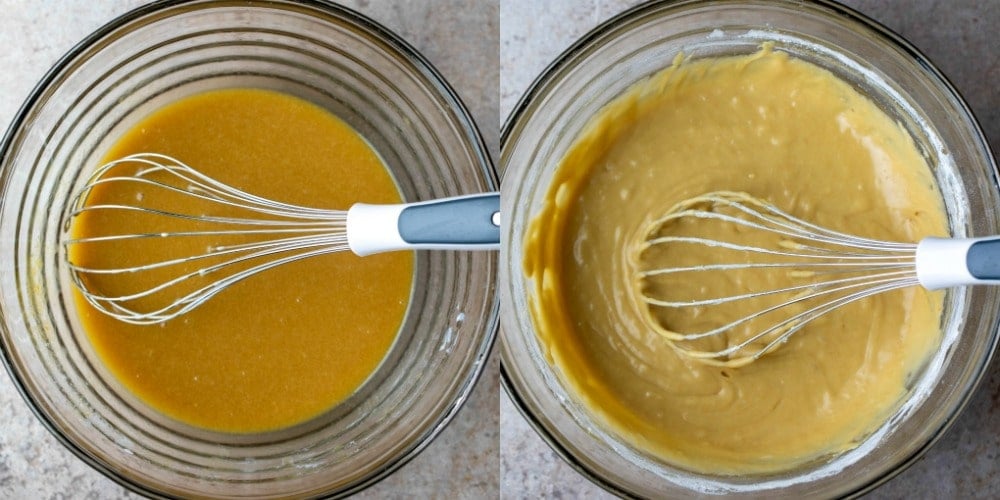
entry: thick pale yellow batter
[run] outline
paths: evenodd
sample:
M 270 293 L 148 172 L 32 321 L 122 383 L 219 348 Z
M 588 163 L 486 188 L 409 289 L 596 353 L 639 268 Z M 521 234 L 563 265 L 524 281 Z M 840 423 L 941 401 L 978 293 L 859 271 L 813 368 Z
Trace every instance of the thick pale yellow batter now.
M 942 297 L 915 287 L 865 299 L 816 320 L 776 352 L 741 368 L 712 367 L 680 355 L 645 323 L 640 303 L 634 299 L 634 278 L 628 251 L 644 239 L 643 226 L 678 202 L 714 190 L 740 191 L 769 201 L 796 216 L 833 229 L 884 240 L 915 241 L 924 236 L 947 234 L 946 216 L 932 174 L 907 133 L 858 92 L 825 70 L 766 48 L 750 56 L 680 62 L 626 93 L 595 117 L 560 164 L 543 207 L 533 219 L 525 245 L 525 273 L 533 281 L 532 312 L 540 339 L 563 379 L 608 426 L 638 448 L 682 468 L 717 474 L 765 473 L 783 470 L 852 448 L 886 418 L 906 393 L 908 381 L 939 342 Z M 692 290 L 718 285 L 698 282 Z

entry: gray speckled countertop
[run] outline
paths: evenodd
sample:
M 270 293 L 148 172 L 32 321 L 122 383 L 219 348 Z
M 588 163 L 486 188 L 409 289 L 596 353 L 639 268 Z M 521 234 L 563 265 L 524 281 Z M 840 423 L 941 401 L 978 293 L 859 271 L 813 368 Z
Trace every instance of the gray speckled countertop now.
M 901 34 L 925 54 L 952 82 L 975 112 L 994 151 L 1000 151 L 1000 48 L 995 34 L 1000 30 L 1000 2 L 993 0 L 847 0 L 843 2 Z M 874 498 L 1000 498 L 1000 362 L 995 360 L 969 405 L 944 437 L 920 461 L 869 495 Z M 503 0 L 501 6 L 501 69 L 500 73 L 501 111 L 505 117 L 539 72 L 576 39 L 611 16 L 639 2 L 632 0 L 551 0 L 543 3 L 530 0 Z M 543 497 L 552 498 L 606 498 L 611 496 L 566 465 L 531 429 L 505 394 L 500 409 L 501 489 L 505 498 Z
M 498 90 L 499 0 L 433 0 L 387 1 L 349 0 L 340 2 L 367 15 L 391 29 L 418 49 L 450 82 L 472 112 L 494 157 L 499 149 L 499 97 Z M 456 418 L 422 453 L 391 476 L 360 494 L 361 498 L 495 498 L 499 496 L 499 433 L 499 365 L 496 355 L 489 361 L 475 390 Z M 24 99 L 49 67 L 64 53 L 89 33 L 118 15 L 146 2 L 139 0 L 0 0 L 0 111 L 0 126 L 5 130 Z M 0 440 L 0 499 L 73 498 L 104 499 L 137 498 L 66 451 L 37 421 L 12 384 L 5 370 L 0 372 Z
M 473 113 L 492 152 L 498 153 L 500 124 L 536 75 L 570 43 L 600 22 L 634 4 L 637 0 L 430 0 L 388 1 L 348 0 L 342 3 L 365 13 L 401 35 L 425 55 L 455 87 Z M 606 498 L 611 496 L 570 468 L 533 432 L 505 395 L 500 395 L 498 360 L 493 356 L 471 398 L 452 424 L 421 454 L 395 474 L 359 495 L 370 498 L 561 498 Z M 906 37 L 932 60 L 954 83 L 977 115 L 994 150 L 1000 150 L 1000 50 L 993 35 L 1000 30 L 1000 1 L 846 0 L 849 4 Z M 917 463 L 869 496 L 875 498 L 1000 498 L 1000 363 L 994 362 L 968 407 L 949 432 Z M 54 61 L 88 33 L 115 16 L 145 2 L 137 0 L 94 1 L 86 0 L 0 0 L 0 110 L 0 125 L 5 128 L 32 87 Z M 6 375 L 0 375 L 0 498 L 135 498 L 64 450 L 35 419 Z

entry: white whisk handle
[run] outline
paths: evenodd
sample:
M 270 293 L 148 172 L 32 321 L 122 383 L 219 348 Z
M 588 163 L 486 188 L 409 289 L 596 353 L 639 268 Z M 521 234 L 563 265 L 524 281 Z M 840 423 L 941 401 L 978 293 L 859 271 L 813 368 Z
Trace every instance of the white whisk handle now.
M 940 238 L 930 237 L 922 240 L 918 245 L 916 252 L 916 269 L 918 279 L 923 287 L 929 290 L 935 290 L 949 287 L 980 284 L 1000 284 L 1000 237 L 968 238 Z
M 351 251 L 360 256 L 395 250 L 416 249 L 473 250 L 499 250 L 499 192 L 446 198 L 416 203 L 388 205 L 355 204 L 349 210 L 347 216 L 347 238 Z

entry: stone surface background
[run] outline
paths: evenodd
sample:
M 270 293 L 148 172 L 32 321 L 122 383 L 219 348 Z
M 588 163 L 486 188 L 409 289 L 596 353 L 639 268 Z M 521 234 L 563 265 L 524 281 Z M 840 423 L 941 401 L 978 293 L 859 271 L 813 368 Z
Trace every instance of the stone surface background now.
M 634 0 L 339 0 L 391 28 L 423 53 L 450 81 L 474 115 L 495 158 L 498 154 L 501 124 L 534 77 L 566 47 L 597 24 L 638 2 Z M 363 498 L 611 498 L 606 493 L 562 462 L 528 425 L 500 389 L 498 360 L 493 356 L 471 398 L 452 424 L 422 453 L 395 474 L 359 495 Z M 950 79 L 976 114 L 994 151 L 1000 150 L 1000 48 L 994 37 L 1000 29 L 1000 0 L 844 0 L 848 4 L 906 37 Z M 966 410 L 944 437 L 921 460 L 869 496 L 873 498 L 1000 498 L 1000 362 L 994 362 Z M 0 125 L 5 129 L 25 97 L 52 63 L 84 36 L 121 13 L 145 2 L 138 0 L 0 0 Z M 67 498 L 118 499 L 135 497 L 69 454 L 39 425 L 5 374 L 0 376 L 0 498 Z

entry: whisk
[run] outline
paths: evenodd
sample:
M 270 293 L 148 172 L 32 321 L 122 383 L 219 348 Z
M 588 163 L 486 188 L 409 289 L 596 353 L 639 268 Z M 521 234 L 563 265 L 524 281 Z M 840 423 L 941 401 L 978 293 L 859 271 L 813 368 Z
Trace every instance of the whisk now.
M 211 178 L 176 159 L 160 154 L 142 153 L 115 160 L 98 168 L 82 189 L 73 196 L 63 219 L 63 249 L 70 277 L 85 299 L 100 311 L 130 324 L 156 324 L 189 312 L 233 284 L 271 268 L 310 257 L 349 250 L 359 256 L 404 249 L 494 250 L 499 248 L 499 193 L 487 193 L 414 203 L 386 205 L 354 204 L 346 211 L 302 207 L 255 196 Z M 200 241 L 197 252 L 134 265 L 98 267 L 85 262 L 87 253 L 102 250 L 94 245 L 129 245 L 143 240 L 155 244 L 169 240 Z M 73 238 L 71 228 L 75 218 L 94 217 L 91 227 L 101 228 L 101 217 L 130 217 L 135 229 L 119 234 L 102 234 Z M 127 193 L 110 203 L 90 201 L 96 190 L 104 190 L 114 184 L 116 193 Z M 134 283 L 138 280 L 143 284 L 124 293 L 120 281 Z M 170 227 L 183 226 L 178 230 L 164 231 L 166 219 L 173 220 Z M 148 245 L 135 253 L 156 249 Z
M 902 288 L 920 285 L 929 290 L 976 284 L 1000 284 L 1000 237 L 957 239 L 928 237 L 915 244 L 872 240 L 828 229 L 795 217 L 745 193 L 714 192 L 680 202 L 661 217 L 650 222 L 643 232 L 644 240 L 632 258 L 639 298 L 645 306 L 646 321 L 682 354 L 709 364 L 734 367 L 745 365 L 776 349 L 803 327 L 837 309 L 864 298 Z M 703 320 L 706 309 L 721 305 L 734 313 L 710 324 Z M 721 290 L 698 296 L 712 275 Z M 716 233 L 705 235 L 705 226 L 714 224 Z M 689 326 L 692 331 L 679 332 L 678 324 Z M 655 265 L 657 261 L 671 263 L 666 268 Z

